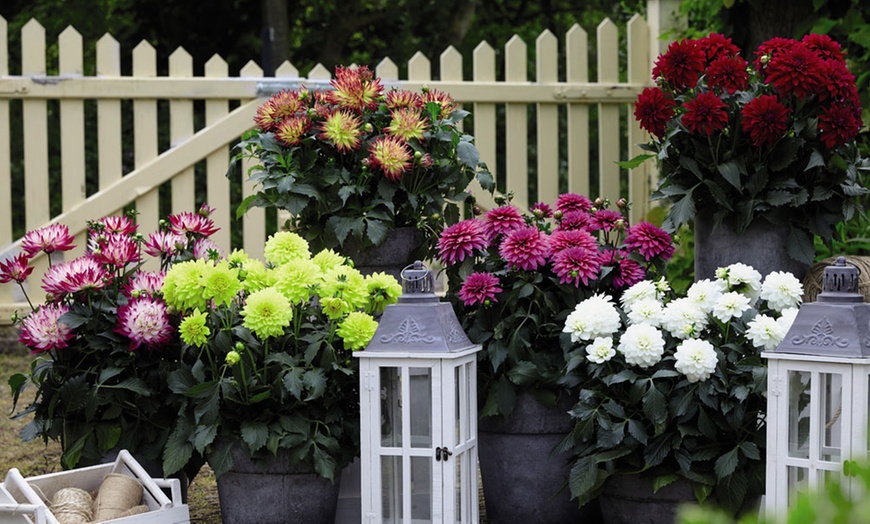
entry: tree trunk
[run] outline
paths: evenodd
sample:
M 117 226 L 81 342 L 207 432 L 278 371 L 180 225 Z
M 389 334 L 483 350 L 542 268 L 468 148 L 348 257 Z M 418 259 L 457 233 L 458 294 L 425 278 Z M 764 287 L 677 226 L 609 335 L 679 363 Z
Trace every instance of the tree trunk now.
M 289 20 L 287 0 L 262 0 L 261 8 L 263 21 L 262 28 L 262 65 L 265 76 L 274 76 L 275 71 L 284 61 L 288 60 L 290 55 L 289 34 Z
M 752 3 L 749 12 L 747 41 L 745 48 L 753 55 L 749 58 L 754 60 L 754 53 L 758 46 L 772 37 L 794 38 L 796 29 L 800 23 L 807 19 L 813 12 L 812 0 L 763 0 L 765 1 Z

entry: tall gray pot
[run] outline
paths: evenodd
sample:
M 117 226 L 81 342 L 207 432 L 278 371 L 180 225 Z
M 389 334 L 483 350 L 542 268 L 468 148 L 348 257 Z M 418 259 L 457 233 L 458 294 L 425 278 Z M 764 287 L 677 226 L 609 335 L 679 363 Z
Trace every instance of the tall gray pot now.
M 658 524 L 675 522 L 676 511 L 681 504 L 696 502 L 689 480 L 680 479 L 654 493 L 652 478 L 634 474 L 617 474 L 608 478 L 598 499 L 601 510 L 601 524 Z
M 232 449 L 233 467 L 216 479 L 223 524 L 281 524 L 295 522 L 310 524 L 334 524 L 338 497 L 340 474 L 334 483 L 319 476 L 309 467 L 290 466 L 285 455 L 280 453 L 274 460 L 265 464 L 255 464 L 250 459 L 242 446 L 237 444 Z
M 400 271 L 413 262 L 413 252 L 422 245 L 421 235 L 415 227 L 401 227 L 390 231 L 384 243 L 380 246 L 361 250 L 353 238 L 349 238 L 341 250 L 343 255 L 351 258 L 356 268 L 366 275 L 376 272 L 384 272 L 392 275 L 401 282 Z
M 752 266 L 764 276 L 773 271 L 787 271 L 793 273 L 801 282 L 809 269 L 809 265 L 801 263 L 789 257 L 787 250 L 788 225 L 775 226 L 762 220 L 756 220 L 742 234 L 738 234 L 729 226 L 722 224 L 714 229 L 711 217 L 697 215 L 695 221 L 694 267 L 696 280 L 715 278 L 716 269 L 738 262 Z
M 563 524 L 579 522 L 596 522 L 597 507 L 594 501 L 581 508 L 571 499 L 567 485 L 570 469 L 568 453 L 551 456 L 551 452 L 571 430 L 572 422 L 567 412 L 571 407 L 571 400 L 566 399 L 554 408 L 540 404 L 530 394 L 522 393 L 518 396 L 515 410 L 505 419 L 485 417 L 479 421 L 478 441 L 479 463 L 484 494 L 487 520 L 492 524 Z

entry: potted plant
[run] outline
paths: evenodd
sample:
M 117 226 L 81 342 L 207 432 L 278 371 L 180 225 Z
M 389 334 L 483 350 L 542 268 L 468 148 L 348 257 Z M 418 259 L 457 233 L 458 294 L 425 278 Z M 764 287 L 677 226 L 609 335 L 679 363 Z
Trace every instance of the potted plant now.
M 635 103 L 635 116 L 652 140 L 640 146 L 650 152 L 623 164 L 634 167 L 647 158 L 656 158 L 660 174 L 659 185 L 652 198 L 672 201 L 664 226 L 669 232 L 695 220 L 696 250 L 696 278 L 712 278 L 716 268 L 735 262 L 749 263 L 765 274 L 774 270 L 787 270 L 802 278 L 814 258 L 814 235 L 829 243 L 835 232 L 834 225 L 862 211 L 859 198 L 869 192 L 859 184 L 858 169 L 867 169 L 870 163 L 859 154 L 855 139 L 861 125 L 861 109 L 854 76 L 849 72 L 841 47 L 826 35 L 810 34 L 799 40 L 776 37 L 758 47 L 750 64 L 741 57 L 741 50 L 722 35 L 712 34 L 704 38 L 674 42 L 657 60 L 652 74 L 657 86 L 644 89 Z
M 252 206 L 273 207 L 290 212 L 287 228 L 305 236 L 316 252 L 327 247 L 351 256 L 359 265 L 384 265 L 376 260 L 371 264 L 358 258 L 372 248 L 382 245 L 398 229 L 406 232 L 417 259 L 431 259 L 442 225 L 458 222 L 460 208 L 469 196 L 465 189 L 475 178 L 486 188 L 492 188 L 492 177 L 481 162 L 472 137 L 461 130 L 461 123 L 467 115 L 448 94 L 424 87 L 420 92 L 385 88 L 366 66 L 351 68 L 337 67 L 329 90 L 301 89 L 277 93 L 260 107 L 255 118 L 256 127 L 243 136 L 236 159 L 251 158 L 257 163 L 248 172 L 259 189 L 240 204 L 239 216 Z M 406 248 L 398 261 L 399 270 L 414 259 Z
M 29 260 L 43 251 L 51 264 L 41 283 L 47 299 L 20 320 L 20 340 L 35 356 L 30 373 L 15 374 L 9 380 L 15 404 L 29 383 L 37 387 L 34 401 L 14 417 L 33 417 L 20 433 L 25 442 L 38 438 L 60 441 L 63 467 L 70 468 L 101 463 L 119 449 L 128 449 L 153 475 L 162 477 L 163 446 L 175 424 L 181 399 L 169 390 L 167 378 L 178 362 L 180 347 L 175 332 L 177 324 L 160 295 L 163 271 L 145 271 L 141 267 L 148 257 L 158 257 L 162 270 L 179 261 L 214 248 L 208 236 L 216 231 L 207 205 L 197 213 L 182 213 L 168 217 L 161 229 L 144 239 L 129 216 L 109 216 L 88 223 L 88 244 L 84 255 L 65 262 L 53 261 L 52 253 L 75 248 L 67 226 L 57 223 L 27 233 L 21 241 L 22 253 L 0 263 L 0 282 L 17 282 L 28 297 L 24 284 L 31 271 Z M 178 466 L 192 479 L 202 463 L 200 456 L 192 455 Z
M 640 517 L 671 521 L 676 502 L 710 499 L 733 514 L 754 507 L 764 490 L 765 444 L 766 372 L 759 352 L 776 348 L 796 316 L 803 290 L 798 279 L 788 272 L 772 272 L 763 281 L 759 271 L 740 263 L 717 270 L 717 279 L 697 281 L 682 297 L 673 296 L 665 282 L 642 281 L 629 288 L 618 302 L 597 295 L 579 303 L 566 320 L 564 330 L 575 346 L 568 354 L 570 379 L 577 384 L 579 400 L 570 412 L 575 421 L 572 435 L 574 460 L 570 486 L 573 495 L 583 504 L 597 495 L 607 522 L 629 522 Z M 661 502 L 662 490 L 671 493 Z M 647 496 L 650 504 L 640 503 Z
M 577 506 L 562 489 L 567 479 L 566 456 L 551 456 L 551 452 L 572 427 L 567 411 L 573 403 L 574 389 L 565 380 L 566 355 L 571 346 L 559 338 L 564 320 L 577 303 L 599 291 L 617 296 L 625 289 L 651 274 L 656 275 L 675 249 L 669 234 L 646 222 L 630 225 L 626 216 L 627 203 L 621 199 L 612 210 L 603 198 L 594 202 L 582 195 L 567 193 L 559 196 L 553 207 L 539 202 L 527 214 L 510 204 L 510 194 L 480 218 L 467 219 L 444 229 L 439 242 L 439 254 L 448 278 L 448 295 L 471 341 L 483 344 L 478 369 L 480 412 L 480 460 L 488 517 L 502 523 L 529 521 L 567 522 L 579 519 Z
M 163 291 L 167 304 L 183 316 L 178 329 L 182 344 L 182 365 L 170 376 L 173 391 L 186 399 L 167 445 L 165 467 L 169 472 L 181 468 L 191 454 L 203 453 L 217 476 L 223 519 L 234 522 L 334 522 L 340 472 L 359 452 L 359 379 L 352 351 L 365 348 L 378 326 L 374 316 L 396 300 L 402 289 L 393 277 L 380 272 L 364 277 L 346 258 L 326 249 L 311 257 L 307 241 L 293 232 L 279 232 L 269 238 L 265 246 L 266 264 L 237 250 L 218 261 L 189 261 L 174 265 L 165 276 Z M 248 504 L 253 491 L 263 504 Z

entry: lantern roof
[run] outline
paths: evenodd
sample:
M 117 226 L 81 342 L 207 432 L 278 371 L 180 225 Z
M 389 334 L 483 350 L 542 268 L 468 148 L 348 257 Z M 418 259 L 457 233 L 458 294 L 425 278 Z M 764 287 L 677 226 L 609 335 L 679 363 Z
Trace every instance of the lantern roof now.
M 858 268 L 847 263 L 846 258 L 841 256 L 831 265 L 825 268 L 823 279 L 823 291 L 818 297 L 816 302 L 803 304 L 790 329 L 774 353 L 788 353 L 821 356 L 859 358 L 870 358 L 870 304 L 865 303 L 863 296 L 858 292 L 859 274 Z
M 481 347 L 472 343 L 464 331 L 451 305 L 440 300 L 434 293 L 434 279 L 431 271 L 419 261 L 402 269 L 401 276 L 403 291 L 397 302 L 386 307 L 377 329 L 366 350 L 376 352 L 396 352 L 455 353 Z

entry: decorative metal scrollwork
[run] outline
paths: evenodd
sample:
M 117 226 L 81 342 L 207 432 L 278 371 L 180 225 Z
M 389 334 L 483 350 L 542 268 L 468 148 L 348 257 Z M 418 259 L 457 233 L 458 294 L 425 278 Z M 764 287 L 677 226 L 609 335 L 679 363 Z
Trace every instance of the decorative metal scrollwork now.
M 385 344 L 393 342 L 404 344 L 431 344 L 436 341 L 436 337 L 423 333 L 423 329 L 418 321 L 412 317 L 406 317 L 399 325 L 396 332 L 390 335 L 384 335 L 380 337 L 380 341 Z
M 791 342 L 796 345 L 801 345 L 805 344 L 820 347 L 836 346 L 840 348 L 846 348 L 849 343 L 847 339 L 834 335 L 834 330 L 832 324 L 825 316 L 813 325 L 810 334 L 793 336 Z

